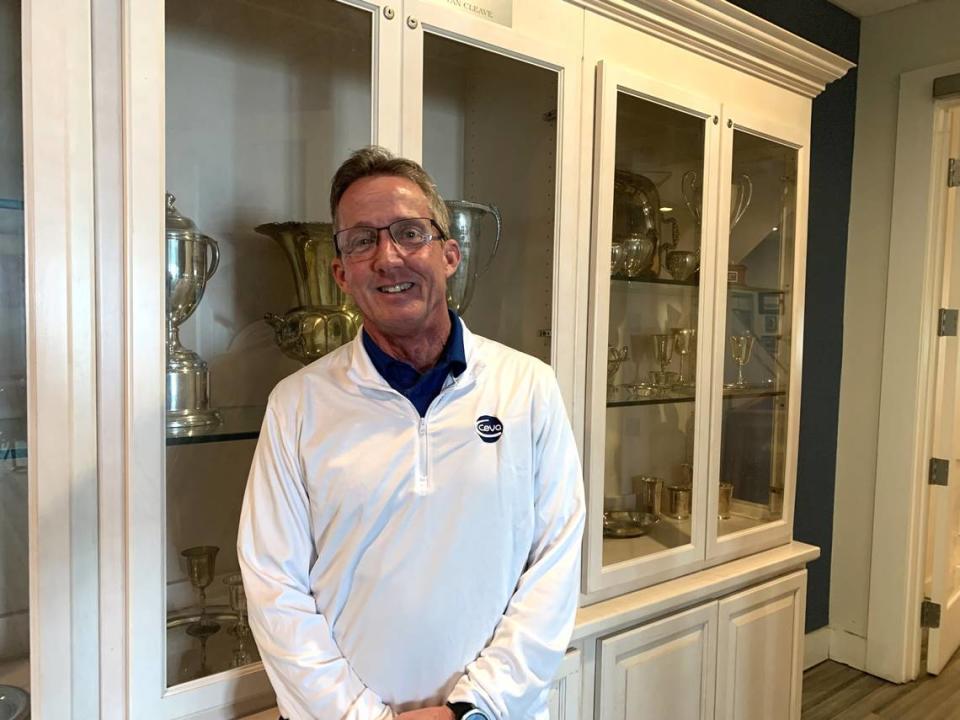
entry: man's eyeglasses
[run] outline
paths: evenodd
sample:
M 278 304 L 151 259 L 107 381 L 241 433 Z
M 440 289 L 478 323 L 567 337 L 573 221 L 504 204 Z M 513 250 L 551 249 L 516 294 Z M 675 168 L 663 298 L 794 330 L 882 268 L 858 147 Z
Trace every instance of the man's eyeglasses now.
M 357 226 L 341 230 L 334 234 L 334 239 L 338 250 L 346 260 L 357 261 L 368 259 L 374 256 L 378 244 L 380 231 L 386 229 L 395 245 L 402 254 L 413 253 L 434 240 L 443 240 L 444 236 L 436 222 L 429 218 L 406 218 L 394 222 L 387 226 L 378 228 L 363 226 Z

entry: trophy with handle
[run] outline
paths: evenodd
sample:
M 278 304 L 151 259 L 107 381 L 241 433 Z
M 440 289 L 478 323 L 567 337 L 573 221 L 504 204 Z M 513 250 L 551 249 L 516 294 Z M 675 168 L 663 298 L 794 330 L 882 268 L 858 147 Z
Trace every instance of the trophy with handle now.
M 350 297 L 341 290 L 334 280 L 331 269 L 336 253 L 333 236 L 333 227 L 330 223 L 289 221 L 261 224 L 254 228 L 255 232 L 273 239 L 282 248 L 292 272 L 298 304 L 283 315 L 267 313 L 264 319 L 274 330 L 276 344 L 288 356 L 306 365 L 355 338 L 362 323 L 362 316 Z
M 502 228 L 502 218 L 499 209 L 492 205 L 462 200 L 445 201 L 450 217 L 450 236 L 459 243 L 461 259 L 457 270 L 447 281 L 447 296 L 448 306 L 461 316 L 469 305 L 479 277 L 488 269 L 498 250 Z M 496 222 L 496 236 L 490 252 L 484 263 L 477 256 L 480 241 L 480 224 L 483 217 L 488 214 L 492 215 Z
M 187 431 L 219 424 L 221 417 L 218 411 L 210 407 L 209 373 L 207 363 L 195 352 L 183 346 L 179 338 L 179 327 L 190 317 L 201 301 L 208 282 L 217 270 L 220 256 L 217 242 L 199 231 L 191 220 L 181 215 L 174 205 L 176 198 L 167 192 L 166 200 L 166 427 L 173 431 Z

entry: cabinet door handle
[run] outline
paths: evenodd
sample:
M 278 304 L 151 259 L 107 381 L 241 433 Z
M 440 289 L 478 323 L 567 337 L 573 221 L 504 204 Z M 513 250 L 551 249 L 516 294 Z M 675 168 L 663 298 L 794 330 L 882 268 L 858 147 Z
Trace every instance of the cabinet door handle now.
M 383 11 L 384 17 L 388 20 L 394 19 L 395 15 L 395 9 L 391 6 L 384 6 Z
M 416 29 L 418 26 L 418 20 L 412 16 L 408 16 L 406 22 L 407 26 L 411 29 Z

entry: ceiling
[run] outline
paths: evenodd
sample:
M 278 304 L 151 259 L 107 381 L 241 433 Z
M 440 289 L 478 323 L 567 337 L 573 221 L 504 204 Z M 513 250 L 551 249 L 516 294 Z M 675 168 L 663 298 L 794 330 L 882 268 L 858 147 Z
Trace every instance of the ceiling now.
M 904 6 L 913 4 L 922 0 L 829 0 L 832 4 L 841 8 L 853 15 L 861 18 L 881 13 Z

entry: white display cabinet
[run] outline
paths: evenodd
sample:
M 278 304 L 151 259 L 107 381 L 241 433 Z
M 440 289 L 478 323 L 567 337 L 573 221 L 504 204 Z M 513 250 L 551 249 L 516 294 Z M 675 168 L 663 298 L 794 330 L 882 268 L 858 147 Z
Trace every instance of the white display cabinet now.
M 576 233 L 578 190 L 571 168 L 579 166 L 579 49 L 537 40 L 545 3 L 523 3 L 506 27 L 431 3 L 299 2 L 220 0 L 205 4 L 173 1 L 122 5 L 126 88 L 120 97 L 127 124 L 120 141 L 129 163 L 117 180 L 132 228 L 123 236 L 127 293 L 116 310 L 127 322 L 134 350 L 124 358 L 131 415 L 136 418 L 124 452 L 133 461 L 125 490 L 135 499 L 127 518 L 130 607 L 128 708 L 149 717 L 230 717 L 269 704 L 272 697 L 252 640 L 243 630 L 242 611 L 227 585 L 238 570 L 235 543 L 239 509 L 267 395 L 276 382 L 302 366 L 283 351 L 265 315 L 305 307 L 287 255 L 265 223 L 329 223 L 329 183 L 336 168 L 354 149 L 376 142 L 425 163 L 447 200 L 474 203 L 481 233 L 464 264 L 483 272 L 463 316 L 470 329 L 554 363 L 572 414 L 578 338 L 577 268 L 587 244 Z M 210 399 L 179 406 L 179 385 L 168 377 L 165 341 L 165 307 L 180 307 L 179 293 L 168 305 L 163 282 L 165 268 L 169 287 L 187 288 L 192 311 L 178 326 L 179 342 L 204 360 Z M 552 22 L 579 21 L 582 12 L 563 5 Z M 177 241 L 180 254 L 164 250 L 164 227 Z M 497 238 L 494 208 L 503 222 Z M 164 219 L 163 193 L 171 193 Z
M 850 65 L 721 1 L 514 0 L 477 15 L 480 5 L 433 0 L 214 0 L 210 2 L 107 0 L 91 5 L 71 0 L 63 5 L 26 2 L 24 118 L 28 405 L 30 445 L 31 668 L 35 679 L 70 678 L 35 688 L 43 717 L 232 718 L 271 707 L 273 696 L 254 647 L 237 632 L 241 614 L 226 582 L 238 569 L 234 546 L 238 512 L 267 394 L 276 382 L 302 365 L 283 351 L 264 316 L 302 306 L 285 251 L 257 228 L 270 222 L 329 222 L 329 179 L 350 150 L 374 142 L 425 163 L 447 198 L 496 207 L 503 223 L 495 254 L 493 212 L 484 212 L 472 266 L 485 269 L 463 318 L 473 330 L 539 357 L 553 366 L 582 452 L 588 501 L 581 605 L 574 641 L 550 698 L 552 716 L 591 718 L 612 681 L 597 670 L 606 637 L 652 623 L 681 623 L 690 609 L 712 603 L 710 624 L 679 657 L 708 657 L 730 627 L 760 615 L 732 600 L 801 567 L 816 551 L 791 542 L 801 367 L 810 99 Z M 170 430 L 167 424 L 167 294 L 163 277 L 172 271 L 205 278 L 201 298 L 179 329 L 179 340 L 207 363 L 210 407 L 221 413 L 208 427 Z M 194 224 L 189 272 L 165 242 L 167 192 L 177 212 Z M 635 537 L 604 537 L 604 511 L 637 513 L 642 475 L 654 522 L 635 522 Z M 741 682 L 701 664 L 699 708 Z M 760 657 L 763 620 L 742 630 L 749 658 Z M 184 559 L 185 549 L 218 547 L 215 568 Z M 736 367 L 729 337 L 752 338 L 751 358 Z M 648 688 L 663 668 L 628 672 L 629 687 Z M 613 248 L 631 242 L 633 266 L 611 267 Z M 803 584 L 794 587 L 792 633 L 802 612 Z M 642 259 L 643 234 L 652 230 L 660 250 Z M 608 377 L 609 347 L 628 353 Z M 657 354 L 654 336 L 663 336 L 673 355 Z M 695 262 L 691 274 L 673 276 L 680 262 Z M 789 615 L 771 599 L 776 625 Z M 686 494 L 687 511 L 667 514 Z M 796 687 L 783 669 L 778 687 Z
M 589 351 L 590 360 L 585 459 L 589 480 L 584 592 L 589 603 L 790 541 L 792 525 L 798 425 L 803 286 L 810 98 L 626 27 L 622 22 L 588 13 L 585 22 L 585 95 L 595 86 L 594 153 Z M 732 356 L 736 345 L 742 366 Z

